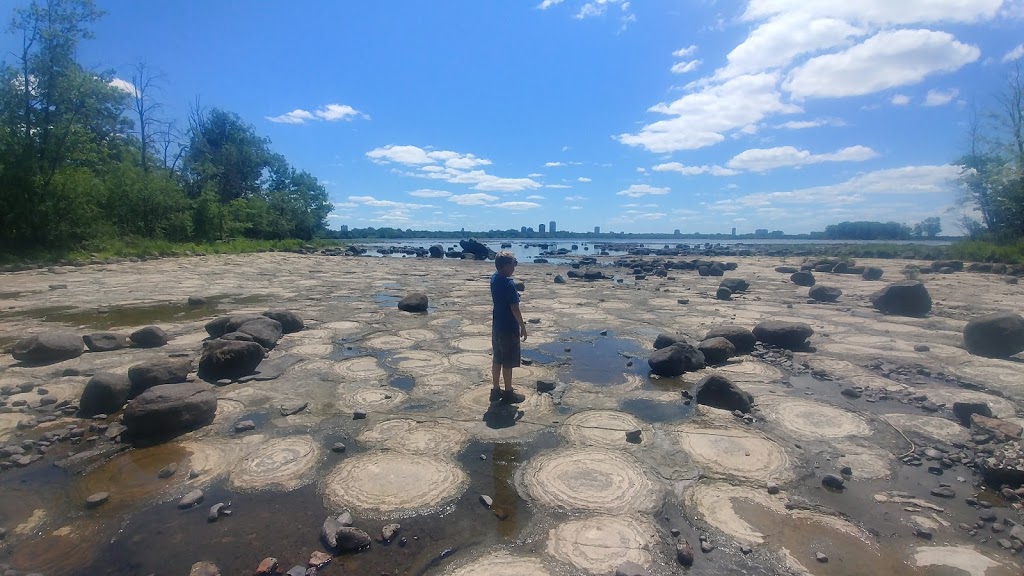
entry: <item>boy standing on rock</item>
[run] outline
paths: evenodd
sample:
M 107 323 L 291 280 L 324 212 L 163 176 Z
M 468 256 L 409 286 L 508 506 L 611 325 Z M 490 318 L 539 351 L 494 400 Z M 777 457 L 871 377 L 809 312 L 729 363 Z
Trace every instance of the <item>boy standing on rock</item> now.
M 493 303 L 492 322 L 492 388 L 490 394 L 490 401 L 500 400 L 507 403 L 516 403 L 524 401 L 524 395 L 514 392 L 512 385 L 512 368 L 520 366 L 521 358 L 520 338 L 524 343 L 527 339 L 527 330 L 519 306 L 520 298 L 514 282 L 511 277 L 517 264 L 515 256 L 510 252 L 502 251 L 495 258 L 496 272 L 490 277 L 490 289 Z M 499 386 L 499 375 L 504 378 L 504 391 Z

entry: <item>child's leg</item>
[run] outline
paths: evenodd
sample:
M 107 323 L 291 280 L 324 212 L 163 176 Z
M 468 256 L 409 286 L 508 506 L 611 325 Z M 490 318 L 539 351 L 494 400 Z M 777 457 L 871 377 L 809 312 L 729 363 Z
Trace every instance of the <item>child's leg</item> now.
M 512 374 L 513 366 L 502 366 L 502 374 L 504 381 L 504 387 L 506 391 L 512 391 Z

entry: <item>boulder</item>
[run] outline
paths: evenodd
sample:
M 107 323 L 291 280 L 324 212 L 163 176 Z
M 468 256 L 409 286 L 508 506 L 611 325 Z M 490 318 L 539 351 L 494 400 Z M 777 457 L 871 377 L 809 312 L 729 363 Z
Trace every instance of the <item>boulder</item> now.
M 439 245 L 433 245 L 429 247 L 430 257 L 439 259 L 444 257 L 444 248 Z
M 980 471 L 987 484 L 994 487 L 1006 484 L 1012 486 L 1024 486 L 1024 442 L 1018 441 L 1010 441 L 996 446 L 992 452 L 981 461 Z
M 19 340 L 11 347 L 11 353 L 14 359 L 27 364 L 42 365 L 55 363 L 79 357 L 84 352 L 84 346 L 82 338 L 72 333 L 53 331 L 48 331 Z
M 371 545 L 371 538 L 367 533 L 342 522 L 339 518 L 329 517 L 322 525 L 321 536 L 325 544 L 335 552 L 347 552 L 358 551 Z
M 602 271 L 598 270 L 586 270 L 583 275 L 583 280 L 598 280 L 609 279 Z
M 842 291 L 840 289 L 821 285 L 817 285 L 810 288 L 809 293 L 809 297 L 820 302 L 835 302 L 842 295 Z
M 732 357 L 736 355 L 736 347 L 732 342 L 723 337 L 717 337 L 701 341 L 696 348 L 704 355 L 706 363 L 710 365 L 722 364 Z
M 485 245 L 473 238 L 466 240 L 460 240 L 459 244 L 464 252 L 472 254 L 477 260 L 486 260 L 492 252 Z
M 399 311 L 412 312 L 417 313 L 422 312 L 426 312 L 428 308 L 428 298 L 425 294 L 419 293 L 412 293 L 401 299 L 398 304 Z
M 793 350 L 805 349 L 807 339 L 814 334 L 814 329 L 804 323 L 780 321 L 767 321 L 756 325 L 752 332 L 757 340 L 767 344 Z
M 919 281 L 909 280 L 892 284 L 874 293 L 871 297 L 871 301 L 874 307 L 885 314 L 920 317 L 928 314 L 931 310 L 932 300 L 924 284 Z
M 815 276 L 809 271 L 799 271 L 793 274 L 792 274 L 790 278 L 793 283 L 802 286 L 813 286 L 815 283 Z
M 555 284 L 565 284 L 566 282 L 563 276 L 559 274 L 555 275 L 553 280 Z
M 736 354 L 748 354 L 753 351 L 757 340 L 751 331 L 745 327 L 734 325 L 721 325 L 711 329 L 705 336 L 705 340 L 721 337 L 727 339 L 735 346 Z
M 971 433 L 977 435 L 990 435 L 1000 442 L 1017 439 L 1021 439 L 1024 429 L 1019 425 L 1012 422 L 996 418 L 988 417 L 978 414 L 971 415 Z
M 716 292 L 716 299 L 721 300 L 731 300 L 733 293 L 728 287 L 720 286 Z
M 717 263 L 708 268 L 708 275 L 714 277 L 719 277 L 724 276 L 724 269 L 720 266 Z
M 864 280 L 875 281 L 880 280 L 883 275 L 883 269 L 876 267 L 866 267 L 862 273 L 862 277 Z
M 954 415 L 961 424 L 966 427 L 970 427 L 972 415 L 977 414 L 986 417 L 992 417 L 992 412 L 990 406 L 984 402 L 954 402 L 952 409 Z
M 124 423 L 130 436 L 139 439 L 145 438 L 168 437 L 198 429 L 213 422 L 217 408 L 217 396 L 208 385 L 196 383 L 186 383 L 170 385 L 159 385 L 147 390 L 129 402 L 124 414 Z
M 265 318 L 265 316 L 248 314 L 244 315 L 230 316 L 224 327 L 224 333 L 229 333 L 238 331 L 241 326 L 251 321 L 258 320 Z
M 746 292 L 749 288 L 749 284 L 746 280 L 738 278 L 730 278 L 721 280 L 720 287 L 728 288 L 733 293 L 737 293 Z
M 970 353 L 981 356 L 992 358 L 1007 358 L 1024 351 L 1024 316 L 1011 312 L 997 312 L 972 319 L 965 327 L 963 333 L 965 346 Z
M 165 331 L 156 326 L 147 326 L 131 333 L 129 338 L 136 347 L 145 348 L 151 348 L 160 347 L 166 345 L 169 339 Z
M 199 364 L 199 377 L 209 382 L 215 382 L 222 379 L 236 380 L 242 377 L 253 373 L 264 358 L 265 350 L 259 343 L 221 339 L 209 341 L 204 348 Z
M 730 411 L 739 411 L 745 413 L 749 413 L 754 401 L 752 395 L 742 390 L 735 384 L 723 376 L 714 374 L 705 377 L 697 383 L 693 393 L 696 403 Z
M 131 384 L 127 375 L 101 372 L 94 375 L 86 384 L 79 402 L 80 409 L 79 414 L 83 417 L 91 417 L 97 414 L 112 414 L 120 410 L 128 400 Z
M 686 337 L 682 335 L 675 335 L 662 333 L 657 336 L 654 342 L 653 346 L 655 350 L 659 350 L 677 343 L 682 343 L 687 344 L 689 343 Z
M 131 366 L 128 371 L 128 378 L 131 385 L 128 398 L 133 398 L 141 394 L 148 389 L 159 385 L 184 383 L 191 369 L 191 360 L 180 358 L 166 358 Z
M 678 376 L 687 371 L 695 371 L 704 367 L 705 359 L 702 353 L 694 347 L 685 343 L 677 342 L 667 347 L 655 351 L 648 360 L 649 365 L 653 373 L 665 377 L 673 377 Z
M 238 332 L 252 336 L 253 340 L 267 350 L 272 350 L 283 335 L 283 329 L 281 323 L 273 319 L 266 317 L 260 317 L 242 324 L 237 330 Z
M 780 266 L 775 268 L 776 272 L 784 274 L 792 274 L 796 273 L 800 271 L 798 268 L 790 266 Z
M 251 335 L 240 332 L 232 332 L 223 335 L 218 339 L 222 339 L 220 340 L 236 341 L 255 342 L 254 338 Z
M 272 309 L 264 312 L 263 316 L 267 317 L 280 323 L 284 334 L 288 334 L 302 331 L 305 327 L 303 319 L 296 313 L 288 310 L 280 309 Z
M 231 319 L 231 317 L 226 316 L 217 318 L 206 323 L 204 327 L 206 331 L 211 338 L 218 338 L 227 333 L 226 328 Z
M 123 335 L 111 332 L 97 332 L 83 336 L 83 340 L 87 348 L 93 352 L 105 352 L 118 350 L 127 347 L 129 344 L 128 338 Z

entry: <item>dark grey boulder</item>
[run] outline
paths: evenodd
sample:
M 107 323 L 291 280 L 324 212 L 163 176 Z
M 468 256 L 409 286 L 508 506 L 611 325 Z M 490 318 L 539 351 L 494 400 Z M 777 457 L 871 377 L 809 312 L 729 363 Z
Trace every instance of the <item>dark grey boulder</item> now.
M 206 323 L 204 327 L 211 338 L 218 338 L 227 333 L 227 324 L 231 321 L 231 317 L 226 316 L 217 318 Z
M 728 288 L 720 285 L 716 292 L 716 299 L 721 300 L 727 301 L 732 299 L 733 292 Z
M 128 399 L 131 385 L 127 375 L 101 372 L 94 375 L 86 384 L 79 402 L 80 409 L 79 414 L 84 417 L 91 417 L 97 414 L 111 414 L 120 410 Z
M 55 363 L 79 357 L 84 352 L 84 345 L 81 337 L 71 333 L 55 331 L 48 331 L 19 340 L 11 347 L 11 353 L 14 359 L 27 364 L 42 365 Z
M 714 374 L 705 377 L 697 383 L 693 394 L 697 403 L 725 410 L 749 413 L 754 401 L 752 395 L 742 390 L 735 384 L 723 376 Z
M 691 345 L 677 342 L 665 348 L 657 350 L 650 356 L 648 363 L 653 373 L 665 377 L 674 377 L 688 371 L 695 371 L 704 367 L 705 359 L 702 353 Z
M 236 341 L 221 339 L 209 341 L 204 348 L 199 364 L 199 377 L 207 381 L 212 382 L 222 379 L 236 380 L 242 377 L 253 373 L 264 358 L 265 351 L 261 344 L 256 342 Z
M 213 422 L 217 409 L 217 396 L 208 385 L 196 383 L 183 383 L 171 385 L 159 385 L 147 390 L 129 402 L 124 414 L 124 423 L 130 436 L 137 439 L 170 437 L 198 429 Z
M 806 347 L 808 338 L 814 334 L 814 329 L 804 323 L 780 321 L 767 321 L 756 325 L 752 332 L 759 342 L 792 350 L 798 350 Z
M 563 276 L 559 274 L 557 274 L 556 276 L 555 274 L 553 281 L 557 284 L 565 284 L 566 282 Z
M 753 351 L 757 340 L 751 331 L 745 327 L 734 325 L 721 325 L 713 328 L 706 334 L 705 340 L 721 337 L 730 341 L 736 347 L 736 354 L 742 355 L 747 354 Z
M 288 334 L 302 331 L 305 327 L 303 319 L 296 313 L 288 310 L 280 309 L 272 309 L 264 312 L 263 316 L 270 318 L 280 323 L 284 334 Z
M 83 336 L 83 340 L 87 348 L 93 352 L 105 352 L 118 350 L 127 347 L 129 343 L 127 336 L 111 332 L 97 332 Z
M 816 281 L 814 275 L 809 271 L 799 271 L 792 274 L 790 278 L 793 283 L 802 286 L 809 287 L 814 285 Z
M 775 268 L 776 272 L 784 274 L 793 274 L 800 271 L 799 268 L 794 267 L 790 266 L 780 266 Z
M 476 260 L 486 260 L 493 252 L 482 243 L 475 239 L 472 238 L 467 240 L 460 240 L 459 243 L 464 253 L 472 254 Z
M 371 542 L 370 536 L 364 531 L 354 527 L 341 525 L 341 522 L 336 519 L 329 518 L 323 525 L 321 535 L 325 543 L 330 548 L 336 552 L 353 552 L 361 550 L 370 546 Z
M 398 302 L 398 307 L 401 311 L 418 313 L 427 311 L 429 303 L 428 297 L 424 294 L 420 293 L 413 293 L 408 295 Z
M 233 341 L 256 342 L 252 335 L 240 332 L 233 332 L 222 335 L 219 339 L 224 340 Z
M 653 345 L 655 350 L 659 350 L 677 343 L 689 344 L 688 339 L 684 335 L 661 333 L 656 338 Z
M 236 331 L 252 336 L 253 340 L 268 350 L 272 350 L 283 335 L 283 331 L 281 323 L 270 318 L 265 317 L 261 317 L 245 323 L 240 326 Z
M 704 355 L 706 363 L 710 365 L 724 364 L 727 360 L 736 355 L 736 347 L 732 342 L 723 337 L 715 337 L 700 342 L 697 347 L 700 352 Z
M 876 281 L 881 279 L 884 271 L 880 268 L 876 267 L 865 267 L 862 273 L 863 280 Z
M 837 288 L 821 285 L 817 285 L 810 288 L 809 293 L 810 298 L 820 302 L 835 302 L 842 295 L 842 291 Z
M 151 348 L 160 347 L 166 345 L 169 339 L 165 331 L 156 326 L 147 326 L 131 333 L 129 338 L 136 347 L 145 348 Z
M 166 358 L 131 366 L 128 371 L 128 376 L 131 386 L 128 398 L 133 398 L 141 394 L 146 390 L 158 385 L 182 383 L 186 381 L 188 375 L 191 370 L 191 360 L 180 358 Z
M 258 320 L 265 318 L 264 316 L 251 314 L 242 315 L 230 316 L 224 326 L 224 333 L 229 333 L 237 331 L 243 325 L 251 321 Z
M 952 409 L 953 414 L 962 425 L 970 428 L 972 415 L 977 414 L 986 417 L 992 417 L 993 414 L 989 405 L 983 402 L 954 402 Z
M 931 311 L 932 300 L 924 284 L 919 281 L 909 280 L 892 284 L 874 293 L 871 297 L 871 301 L 874 307 L 885 314 L 918 317 L 927 315 Z
M 443 258 L 444 254 L 444 250 L 442 246 L 438 245 L 433 245 L 429 247 L 430 257 L 438 259 Z
M 1024 351 L 1024 318 L 1019 314 L 1011 312 L 997 312 L 972 319 L 965 327 L 963 333 L 965 346 L 970 353 L 988 358 L 1007 358 Z
M 737 293 L 746 292 L 749 288 L 749 284 L 746 280 L 738 278 L 729 278 L 721 280 L 720 287 L 728 288 L 733 293 Z

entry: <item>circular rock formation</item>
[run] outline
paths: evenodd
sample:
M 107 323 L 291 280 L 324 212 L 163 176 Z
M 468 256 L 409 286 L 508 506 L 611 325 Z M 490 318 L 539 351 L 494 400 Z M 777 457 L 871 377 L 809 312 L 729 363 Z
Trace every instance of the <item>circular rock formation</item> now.
M 820 438 L 841 438 L 851 436 L 866 436 L 871 434 L 871 428 L 863 418 L 851 412 L 818 402 L 786 398 L 765 398 L 761 408 L 770 418 L 797 438 L 812 440 Z
M 654 529 L 644 520 L 627 516 L 597 516 L 591 518 L 569 521 L 549 531 L 547 550 L 550 555 L 589 573 L 598 574 L 610 574 L 624 562 L 630 561 L 643 566 L 650 565 L 652 561 L 650 550 L 657 544 L 657 535 Z
M 577 444 L 609 448 L 623 448 L 632 444 L 625 438 L 629 432 L 641 431 L 639 444 L 650 444 L 652 440 L 652 433 L 647 426 L 630 414 L 616 411 L 604 410 L 590 410 L 574 414 L 568 418 L 560 429 L 561 434 L 569 441 Z
M 385 335 L 363 341 L 367 347 L 382 350 L 395 350 L 408 348 L 416 343 L 411 340 L 397 336 Z
M 718 476 L 733 476 L 749 480 L 763 481 L 785 479 L 792 475 L 789 458 L 783 448 L 774 442 L 744 430 L 701 428 L 695 426 L 686 425 L 676 428 L 675 433 L 681 448 L 708 472 Z
M 503 551 L 499 551 L 484 556 L 470 563 L 448 572 L 446 572 L 447 576 L 551 576 L 551 574 L 538 559 L 516 555 Z
M 554 451 L 534 457 L 518 471 L 518 486 L 526 498 L 542 504 L 569 510 L 586 510 L 614 514 L 652 510 L 659 502 L 658 490 L 636 460 L 629 455 L 598 448 L 580 448 Z
M 335 371 L 347 379 L 356 380 L 368 380 L 377 381 L 385 379 L 388 374 L 378 366 L 376 358 L 370 357 L 359 357 L 343 361 L 335 364 Z
M 440 354 L 436 352 L 417 350 L 409 350 L 397 353 L 388 359 L 388 364 L 399 370 L 416 376 L 435 373 L 443 370 L 448 367 L 448 362 L 446 358 Z
M 359 410 L 384 411 L 402 403 L 408 397 L 401 391 L 391 387 L 373 388 L 362 388 L 350 393 L 344 393 L 345 387 L 341 386 L 339 390 L 339 395 L 343 395 L 342 408 L 348 410 Z
M 492 359 L 490 355 L 474 353 L 462 353 L 453 355 L 449 358 L 451 363 L 457 367 L 470 369 L 485 368 L 490 367 L 492 363 Z
M 387 452 L 371 452 L 346 459 L 325 477 L 322 484 L 322 490 L 328 506 L 336 510 L 351 508 L 373 515 L 388 517 L 409 516 L 434 509 L 459 497 L 468 485 L 468 477 L 458 466 L 446 459 L 435 456 L 406 454 Z
M 1011 312 L 999 312 L 972 319 L 965 327 L 963 333 L 965 346 L 969 352 L 976 355 L 993 358 L 1007 358 L 1024 351 L 1024 318 L 1019 314 Z
M 242 490 L 258 490 L 266 488 L 273 488 L 283 490 L 290 490 L 302 485 L 309 479 L 309 473 L 315 466 L 319 457 L 318 443 L 313 438 L 306 436 L 291 436 L 284 438 L 274 439 L 259 445 L 240 462 L 231 473 L 229 478 L 232 488 Z
M 491 339 L 484 337 L 466 337 L 455 340 L 452 344 L 457 348 L 463 351 L 470 352 L 489 352 L 491 349 Z
M 361 443 L 377 445 L 399 452 L 414 454 L 456 454 L 468 440 L 468 434 L 460 427 L 438 422 L 419 422 L 410 419 L 384 420 L 364 432 L 357 438 Z

